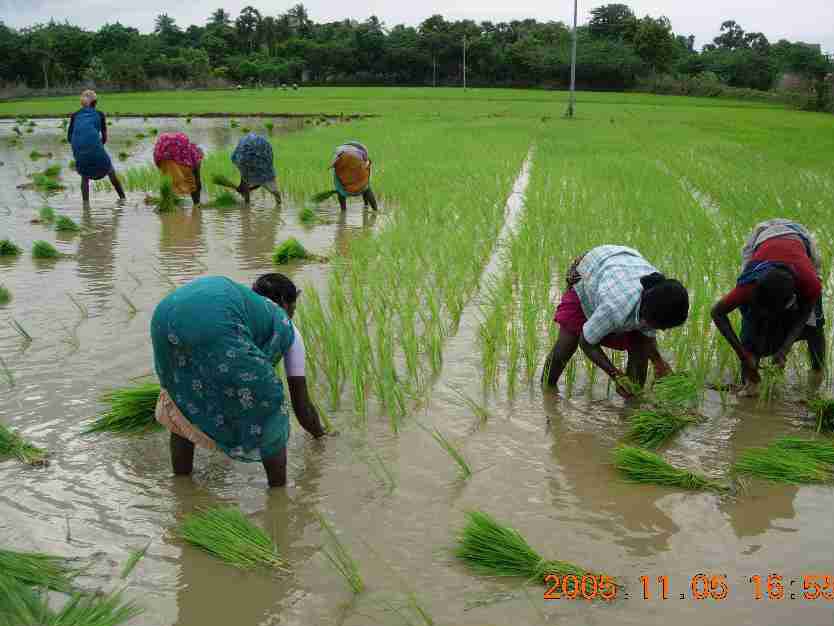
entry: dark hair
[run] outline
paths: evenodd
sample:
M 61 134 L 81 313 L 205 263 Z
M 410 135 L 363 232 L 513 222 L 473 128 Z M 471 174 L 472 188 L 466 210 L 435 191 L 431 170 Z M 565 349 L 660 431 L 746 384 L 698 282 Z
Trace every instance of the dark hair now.
M 688 319 L 689 303 L 688 291 L 678 280 L 668 279 L 662 274 L 654 273 L 640 278 L 644 290 L 641 301 L 641 316 L 653 327 L 659 329 L 670 329 L 681 325 Z
M 296 300 L 300 292 L 289 278 L 282 274 L 278 273 L 268 273 L 260 276 L 254 283 L 252 288 L 255 293 L 267 298 L 280 305 L 283 303 L 290 304 Z
M 760 313 L 778 314 L 786 309 L 795 293 L 796 286 L 794 276 L 787 268 L 778 267 L 769 270 L 757 281 L 752 294 L 752 306 Z

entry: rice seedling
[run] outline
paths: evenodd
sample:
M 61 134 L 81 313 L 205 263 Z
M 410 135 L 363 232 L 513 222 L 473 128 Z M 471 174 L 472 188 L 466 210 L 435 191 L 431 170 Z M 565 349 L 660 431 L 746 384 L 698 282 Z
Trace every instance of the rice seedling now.
M 806 439 L 794 437 L 783 437 L 773 442 L 770 446 L 780 449 L 797 451 L 822 463 L 830 464 L 834 466 L 834 443 L 829 439 Z
M 362 592 L 364 588 L 364 583 L 360 573 L 358 565 L 340 539 L 332 527 L 320 513 L 316 514 L 322 529 L 331 546 L 322 546 L 322 552 L 337 572 L 343 577 L 354 594 L 358 594 Z
M 48 167 L 43 171 L 43 175 L 45 176 L 54 178 L 60 176 L 61 170 L 61 166 L 57 164 Z
M 482 426 L 487 423 L 490 417 L 490 414 L 486 407 L 470 397 L 462 391 L 450 386 L 446 388 L 458 397 L 460 406 L 467 408 L 478 418 L 478 426 Z
M 765 364 L 760 368 L 761 380 L 759 387 L 759 399 L 760 403 L 767 404 L 780 397 L 783 393 L 786 380 L 784 368 L 778 366 L 774 364 Z
M 29 155 L 30 159 L 34 161 L 34 160 L 38 160 L 44 158 L 50 158 L 52 153 L 42 153 L 36 150 L 32 150 Z
M 629 417 L 630 427 L 626 436 L 626 440 L 648 449 L 657 449 L 678 432 L 688 425 L 697 423 L 698 419 L 690 416 L 655 410 L 643 410 Z
M 138 563 L 145 555 L 151 544 L 149 541 L 144 548 L 132 551 L 121 572 L 120 577 L 125 580 L 135 568 Z
M 828 398 L 816 398 L 809 401 L 808 405 L 817 420 L 817 427 L 816 429 L 817 433 L 834 431 L 834 399 Z
M 238 128 L 239 126 L 239 122 L 236 120 L 232 119 L 231 121 L 230 119 L 230 127 L 233 128 Z
M 635 398 L 642 396 L 644 390 L 642 386 L 634 381 L 626 375 L 617 376 L 616 383 Z M 595 368 L 593 371 L 596 372 Z
M 138 140 L 142 140 L 146 138 L 146 136 L 145 134 L 140 132 L 135 135 L 135 138 Z
M 22 250 L 20 247 L 15 244 L 9 239 L 2 239 L 0 242 L 0 256 L 16 256 L 21 254 Z
M 435 428 L 431 429 L 417 422 L 419 426 L 430 435 L 451 458 L 458 465 L 459 477 L 462 480 L 467 480 L 472 474 L 471 468 L 460 450 L 445 437 L 439 429 Z
M 39 191 L 46 193 L 53 193 L 66 188 L 54 178 L 41 174 L 35 174 L 33 177 L 33 181 L 32 185 Z
M 53 208 L 48 206 L 43 206 L 39 211 L 39 220 L 44 223 L 52 223 L 56 218 L 56 213 Z
M 201 508 L 195 513 L 186 517 L 179 526 L 179 534 L 181 538 L 232 565 L 242 569 L 250 569 L 259 566 L 286 572 L 290 570 L 287 563 L 278 555 L 278 547 L 265 532 L 250 522 L 237 507 Z
M 150 135 L 153 136 L 157 136 L 159 132 L 160 131 L 156 128 L 151 128 L 150 131 Z
M 69 217 L 63 215 L 59 215 L 55 222 L 55 227 L 56 231 L 65 232 L 79 232 L 81 229 L 79 225 Z
M 19 321 L 14 318 L 12 318 L 9 323 L 12 328 L 23 338 L 25 342 L 30 343 L 34 340 L 32 337 L 20 323 Z
M 82 303 L 71 293 L 67 293 L 68 297 L 80 312 L 82 319 L 86 319 L 89 318 L 89 310 L 87 306 Z
M 7 383 L 10 387 L 15 387 L 15 380 L 12 372 L 5 361 L 1 356 L 0 358 L 0 367 L 2 367 L 3 374 L 6 379 Z
M 304 206 L 299 212 L 299 221 L 306 225 L 314 224 L 317 220 L 315 212 L 312 208 L 308 206 Z
M 72 170 L 75 170 L 76 168 L 76 162 L 73 160 L 71 160 L 68 165 L 68 168 Z
M 275 248 L 272 256 L 274 264 L 287 264 L 293 259 L 308 259 L 310 256 L 306 249 L 294 238 L 289 238 Z
M 33 465 L 45 465 L 48 454 L 47 451 L 37 447 L 23 439 L 19 434 L 13 431 L 4 425 L 0 423 L 0 456 L 11 456 L 26 464 Z
M 129 153 L 128 153 L 124 151 L 119 151 L 118 156 L 119 160 L 124 161 L 128 159 L 130 157 Z
M 4 284 L 0 283 L 0 305 L 4 305 L 11 301 L 11 296 L 12 298 L 11 292 Z
M 314 203 L 319 204 L 334 196 L 338 193 L 334 188 L 333 190 L 323 191 L 316 194 L 311 197 L 311 201 Z
M 773 482 L 778 482 L 791 484 L 820 483 L 830 482 L 834 477 L 832 465 L 819 461 L 812 455 L 793 448 L 778 447 L 772 445 L 766 448 L 751 448 L 743 451 L 734 465 L 734 469 L 737 473 L 761 478 Z
M 28 127 L 25 132 L 28 134 L 32 134 L 34 131 L 35 130 L 31 127 Z
M 273 122 L 269 121 L 267 121 L 264 125 L 265 128 L 270 135 L 273 131 L 275 126 Z
M 251 132 L 252 129 L 251 128 L 247 126 L 244 126 L 240 128 L 240 132 L 243 134 L 247 134 Z
M 91 595 L 79 593 L 73 594 L 68 602 L 44 626 L 117 626 L 125 623 L 142 614 L 144 610 L 131 602 L 123 602 L 123 590 L 109 594 L 103 595 L 97 594 Z
M 160 392 L 160 384 L 153 382 L 143 382 L 133 386 L 115 390 L 102 394 L 101 401 L 109 406 L 108 410 L 92 422 L 82 433 L 86 434 L 100 432 L 111 432 L 123 435 L 143 435 L 163 428 L 155 419 L 155 411 Z
M 32 250 L 32 257 L 38 259 L 55 259 L 60 257 L 61 255 L 56 248 L 46 241 L 40 240 L 33 241 Z
M 657 454 L 644 449 L 620 444 L 614 451 L 614 462 L 616 467 L 629 481 L 639 483 L 649 483 L 691 490 L 712 490 L 718 492 L 727 491 L 726 487 L 718 482 L 701 475 L 674 467 Z
M 131 315 L 135 315 L 139 310 L 137 306 L 132 302 L 128 296 L 123 293 L 124 292 L 119 291 L 118 293 L 127 306 Z
M 238 200 L 235 195 L 228 191 L 222 191 L 215 195 L 212 202 L 213 206 L 220 208 L 229 208 L 238 206 Z
M 696 380 L 690 373 L 678 372 L 666 376 L 655 381 L 652 387 L 652 393 L 656 402 L 662 406 L 677 409 L 681 409 L 690 406 L 696 402 L 700 394 L 700 390 Z
M 69 592 L 72 587 L 73 580 L 79 572 L 76 568 L 71 567 L 67 559 L 42 553 L 30 552 L 19 552 L 0 548 L 0 573 L 23 584 L 38 588 L 49 589 L 60 592 Z
M 174 211 L 182 205 L 183 200 L 176 195 L 173 186 L 173 182 L 170 177 L 164 176 L 161 179 L 159 189 L 159 197 L 154 197 L 146 198 L 146 202 L 156 205 L 157 211 L 161 213 Z
M 192 119 L 191 117 L 187 117 L 185 121 L 185 123 L 190 125 L 192 123 Z
M 219 186 L 226 187 L 235 190 L 239 187 L 230 179 L 228 177 L 221 174 L 214 174 L 211 179 L 213 184 Z
M 368 456 L 365 460 L 370 470 L 379 481 L 385 485 L 389 494 L 395 490 L 397 485 L 397 479 L 393 472 L 381 456 L 375 449 L 370 449 Z
M 588 572 L 583 568 L 565 561 L 553 560 L 545 560 L 526 540 L 517 530 L 501 523 L 488 514 L 481 511 L 471 511 L 466 513 L 467 522 L 458 535 L 454 555 L 478 572 L 488 575 L 504 577 L 518 577 L 542 583 L 548 575 L 574 575 L 581 579 Z

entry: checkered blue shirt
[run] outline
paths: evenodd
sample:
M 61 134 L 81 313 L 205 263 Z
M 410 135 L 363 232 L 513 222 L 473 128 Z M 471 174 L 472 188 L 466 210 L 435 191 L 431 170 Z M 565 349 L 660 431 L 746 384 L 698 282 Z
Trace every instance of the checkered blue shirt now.
M 607 335 L 639 330 L 652 338 L 656 333 L 652 330 L 641 328 L 639 316 L 640 304 L 643 289 L 640 279 L 658 271 L 635 250 L 627 247 L 612 245 L 605 245 L 590 250 L 578 265 L 577 270 L 582 279 L 574 286 L 587 320 L 583 327 L 583 336 L 588 343 L 597 346 Z

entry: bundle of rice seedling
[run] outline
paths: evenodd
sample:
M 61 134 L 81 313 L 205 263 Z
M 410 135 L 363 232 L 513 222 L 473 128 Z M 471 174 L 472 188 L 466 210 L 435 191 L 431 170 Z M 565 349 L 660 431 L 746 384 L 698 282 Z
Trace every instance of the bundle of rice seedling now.
M 299 221 L 304 224 L 311 224 L 315 222 L 317 218 L 315 213 L 313 209 L 308 206 L 304 206 L 299 212 Z
M 29 587 L 0 571 L 0 626 L 46 626 L 50 618 L 50 612 L 43 593 Z
M 655 410 L 642 410 L 630 417 L 630 427 L 626 436 L 627 440 L 648 449 L 655 449 L 659 447 L 683 428 L 698 421 L 696 417 Z
M 317 514 L 322 529 L 326 534 L 332 546 L 332 547 L 323 546 L 321 550 L 333 566 L 344 578 L 354 594 L 361 593 L 365 587 L 357 564 L 339 538 L 331 526 L 321 514 Z
M 234 119 L 230 121 L 230 127 L 233 128 L 238 128 L 239 126 L 239 125 L 238 121 L 234 120 Z
M 311 201 L 318 204 L 323 202 L 338 193 L 335 189 L 326 191 L 320 192 L 312 196 Z
M 9 239 L 0 240 L 0 256 L 16 256 L 22 253 L 22 249 L 16 245 Z
M 186 541 L 238 568 L 249 569 L 259 566 L 288 572 L 288 564 L 279 556 L 277 545 L 265 532 L 250 522 L 237 507 L 220 507 L 211 509 L 201 509 L 185 518 L 179 528 L 179 534 Z
M 140 132 L 141 133 L 137 133 L 135 136 L 137 140 L 142 140 L 146 138 L 145 134 Z
M 268 132 L 268 133 L 272 133 L 274 129 L 274 123 L 270 121 L 269 121 L 264 124 L 264 126 Z
M 107 431 L 127 435 L 141 435 L 164 428 L 155 420 L 155 411 L 160 392 L 160 385 L 155 382 L 144 382 L 132 386 L 111 391 L 101 396 L 101 401 L 109 405 L 109 409 L 93 421 L 83 434 Z
M 47 242 L 42 240 L 33 241 L 32 252 L 32 257 L 40 259 L 54 259 L 61 256 L 57 249 Z
M 771 446 L 765 448 L 751 448 L 742 452 L 734 465 L 735 472 L 757 477 L 774 482 L 781 482 L 791 484 L 816 483 L 823 483 L 832 481 L 834 468 L 830 464 L 821 462 L 810 455 L 795 449 Z
M 803 454 L 823 463 L 834 465 L 834 443 L 829 439 L 806 439 L 794 437 L 783 437 L 773 442 L 770 446 L 784 450 L 792 450 Z
M 68 165 L 69 169 L 74 170 L 76 169 L 76 162 L 73 160 L 71 160 Z
M 615 467 L 631 482 L 649 483 L 692 490 L 703 490 L 726 491 L 726 487 L 717 482 L 699 474 L 679 469 L 671 465 L 658 455 L 645 449 L 624 445 L 616 447 L 614 454 Z
M 46 223 L 50 223 L 54 221 L 56 217 L 56 213 L 54 209 L 48 206 L 43 206 L 39 211 L 39 217 L 40 221 Z
M 121 572 L 120 576 L 123 580 L 131 573 L 138 563 L 145 555 L 150 545 L 150 541 L 144 548 L 132 551 Z
M 22 462 L 32 465 L 42 465 L 46 463 L 47 451 L 37 447 L 29 443 L 18 434 L 0 423 L 0 456 L 14 456 Z
M 216 174 L 212 176 L 212 182 L 214 185 L 226 187 L 234 190 L 238 190 L 238 185 L 233 182 L 232 180 L 225 176 L 220 174 Z
M 834 399 L 826 398 L 815 398 L 807 404 L 816 417 L 817 423 L 817 432 L 830 431 L 834 431 Z
M 57 164 L 48 167 L 43 171 L 43 175 L 49 177 L 55 178 L 60 176 L 61 170 L 61 166 Z
M 35 174 L 33 177 L 33 186 L 38 190 L 43 192 L 50 193 L 62 190 L 65 187 L 54 178 L 40 174 Z
M 228 191 L 222 191 L 215 195 L 212 203 L 215 207 L 224 208 L 229 208 L 238 206 L 238 200 L 235 195 Z
M 251 132 L 251 128 L 248 127 L 248 126 L 244 126 L 240 128 L 240 132 L 243 134 L 247 134 Z
M 454 553 L 456 557 L 462 560 L 475 570 L 488 575 L 496 576 L 519 577 L 543 583 L 547 575 L 575 575 L 580 579 L 588 573 L 585 569 L 567 562 L 555 560 L 545 560 L 532 548 L 518 531 L 497 521 L 488 514 L 480 511 L 466 512 L 467 522 L 458 535 L 458 544 Z
M 273 262 L 276 264 L 285 264 L 294 259 L 305 259 L 310 256 L 304 247 L 294 238 L 289 238 L 274 249 L 273 256 Z
M 11 299 L 11 291 L 7 288 L 0 282 L 0 305 L 7 304 Z
M 468 463 L 460 450 L 453 445 L 442 433 L 438 428 L 430 429 L 424 425 L 417 423 L 420 427 L 432 436 L 432 437 L 451 458 L 458 466 L 459 476 L 463 481 L 472 476 L 472 471 Z
M 67 592 L 71 590 L 74 577 L 79 573 L 77 569 L 70 566 L 67 559 L 46 554 L 30 552 L 19 552 L 0 548 L 0 573 L 21 583 L 29 586 L 63 592 Z
M 684 372 L 678 372 L 666 376 L 655 381 L 652 387 L 652 392 L 657 403 L 661 406 L 680 409 L 690 406 L 696 402 L 700 393 L 699 385 L 693 376 Z
M 120 151 L 118 155 L 119 160 L 123 161 L 128 159 L 130 155 L 126 152 L 124 151 Z
M 46 158 L 49 156 L 48 153 L 40 153 L 40 152 L 36 150 L 32 150 L 29 155 L 31 160 L 37 160 L 42 158 Z
M 786 380 L 784 368 L 778 366 L 774 364 L 764 364 L 760 369 L 761 381 L 759 387 L 759 399 L 761 403 L 768 403 L 782 396 Z
M 56 231 L 69 232 L 78 232 L 81 230 L 79 225 L 70 218 L 66 216 L 60 215 L 56 218 L 55 227 Z
M 160 183 L 160 193 L 156 205 L 159 212 L 168 212 L 176 210 L 183 202 L 175 193 L 172 178 L 165 176 L 163 176 Z
M 636 398 L 642 395 L 643 391 L 642 385 L 633 381 L 628 375 L 621 375 L 616 378 L 616 384 L 618 385 L 634 397 Z
M 151 128 L 150 131 L 150 135 L 155 136 L 157 136 L 159 132 L 157 128 Z

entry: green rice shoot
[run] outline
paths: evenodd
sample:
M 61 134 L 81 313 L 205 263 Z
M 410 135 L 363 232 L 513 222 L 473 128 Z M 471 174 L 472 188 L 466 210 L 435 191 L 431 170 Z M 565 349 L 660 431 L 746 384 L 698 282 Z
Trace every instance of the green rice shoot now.
M 500 523 L 488 514 L 481 511 L 471 511 L 466 513 L 467 522 L 458 535 L 458 542 L 454 552 L 455 556 L 480 573 L 493 576 L 508 577 L 518 577 L 543 583 L 547 575 L 574 575 L 579 578 L 588 573 L 585 569 L 567 562 L 555 560 L 546 560 L 530 546 L 524 537 L 515 529 Z
M 795 437 L 783 437 L 773 442 L 770 446 L 784 450 L 792 450 L 803 454 L 823 463 L 834 465 L 834 441 L 827 439 L 807 439 Z
M 28 442 L 15 432 L 4 425 L 0 423 L 0 457 L 5 456 L 11 456 L 16 458 L 20 461 L 30 465 L 41 465 L 45 464 L 48 455 L 47 451 L 37 447 Z
M 33 177 L 33 185 L 38 190 L 47 193 L 52 193 L 64 189 L 64 186 L 54 178 L 46 176 L 42 174 L 35 174 Z
M 150 545 L 150 541 L 144 548 L 132 551 L 121 572 L 120 577 L 125 580 L 135 568 L 138 563 L 145 555 Z
M 786 381 L 784 368 L 771 363 L 763 365 L 760 369 L 761 381 L 759 385 L 759 401 L 763 404 L 768 404 L 782 396 L 784 391 Z
M 220 174 L 214 174 L 211 179 L 213 184 L 219 186 L 226 187 L 234 190 L 238 190 L 238 185 L 233 182 L 232 180 L 225 176 Z
M 65 232 L 79 232 L 81 229 L 79 225 L 73 220 L 67 216 L 59 215 L 56 220 L 55 225 L 56 231 Z
M 626 375 L 617 376 L 616 383 L 626 391 L 635 397 L 641 396 L 643 392 L 643 387 Z
M 316 194 L 311 197 L 311 201 L 314 203 L 319 204 L 325 201 L 338 193 L 335 189 L 331 189 L 331 190 L 320 192 Z
M 96 419 L 82 433 L 86 434 L 101 432 L 110 432 L 122 435 L 142 435 L 159 430 L 163 428 L 155 419 L 155 411 L 161 388 L 159 384 L 155 382 L 138 383 L 133 386 L 114 390 L 106 393 L 101 397 L 101 401 L 109 405 L 108 410 Z
M 322 552 L 338 573 L 341 574 L 354 594 L 360 594 L 364 589 L 364 583 L 357 564 L 341 541 L 332 527 L 321 514 L 317 514 L 318 519 L 322 529 L 325 533 L 330 545 L 322 547 Z
M 815 416 L 817 421 L 817 433 L 834 431 L 834 399 L 820 397 L 812 400 L 807 404 Z
M 299 212 L 299 221 L 303 224 L 309 225 L 315 223 L 317 220 L 315 212 L 312 208 L 308 206 L 304 206 Z
M 182 204 L 182 200 L 175 194 L 172 178 L 163 175 L 160 184 L 158 201 L 156 204 L 159 212 L 169 212 L 174 211 Z
M 698 419 L 687 415 L 681 415 L 660 410 L 641 410 L 629 418 L 630 427 L 626 435 L 626 440 L 647 449 L 655 450 L 688 425 L 697 423 Z
M 22 254 L 22 249 L 7 238 L 0 240 L 0 256 L 16 256 Z
M 52 207 L 48 206 L 43 206 L 39 211 L 39 217 L 40 221 L 45 223 L 49 223 L 53 222 L 56 218 L 56 212 Z
M 55 164 L 48 167 L 43 171 L 43 175 L 47 177 L 55 178 L 61 175 L 61 165 Z
M 697 401 L 700 394 L 700 390 L 696 380 L 690 373 L 676 372 L 654 381 L 652 388 L 652 392 L 655 400 L 660 406 L 672 408 L 681 409 L 691 406 Z
M 77 569 L 70 566 L 67 559 L 47 554 L 34 552 L 21 552 L 0 548 L 0 573 L 28 586 L 52 590 L 60 592 L 69 592 L 72 588 L 73 580 L 78 573 Z
M 262 567 L 285 572 L 289 571 L 287 562 L 279 556 L 277 545 L 265 532 L 250 522 L 237 507 L 218 507 L 213 509 L 203 508 L 185 518 L 179 528 L 179 534 L 185 541 L 234 566 L 243 569 Z
M 298 240 L 294 238 L 289 238 L 275 248 L 272 256 L 274 264 L 286 264 L 295 259 L 307 259 L 310 255 Z
M 33 338 L 17 319 L 12 318 L 9 323 L 12 328 L 18 333 L 22 339 L 28 343 L 32 342 Z
M 641 448 L 625 445 L 619 445 L 614 452 L 614 458 L 615 466 L 625 477 L 629 482 L 655 484 L 663 486 L 680 488 L 690 490 L 710 490 L 718 492 L 727 491 L 726 487 L 718 482 L 701 475 L 674 467 L 657 454 Z
M 4 284 L 0 283 L 0 305 L 4 305 L 11 301 L 11 296 L 12 298 L 11 292 Z
M 230 208 L 238 206 L 238 199 L 234 194 L 228 191 L 224 190 L 215 195 L 212 202 L 213 206 L 220 208 Z
M 61 255 L 56 248 L 46 241 L 38 240 L 33 242 L 32 253 L 33 258 L 42 259 L 55 259 L 60 257 Z
M 460 479 L 465 480 L 471 477 L 472 473 L 471 468 L 460 450 L 446 438 L 440 430 L 436 428 L 431 429 L 421 424 L 421 428 L 430 434 L 432 437 L 457 465 Z
M 834 476 L 832 472 L 834 468 L 830 464 L 821 462 L 811 455 L 799 450 L 772 445 L 765 448 L 751 448 L 743 451 L 734 465 L 734 469 L 737 473 L 759 478 L 773 482 L 792 484 L 821 483 L 830 482 Z

